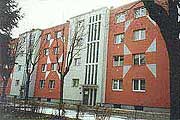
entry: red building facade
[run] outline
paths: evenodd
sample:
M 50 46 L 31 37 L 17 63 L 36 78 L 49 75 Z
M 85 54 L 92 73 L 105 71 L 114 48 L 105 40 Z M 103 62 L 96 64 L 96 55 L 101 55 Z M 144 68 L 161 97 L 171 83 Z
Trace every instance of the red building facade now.
M 165 42 L 161 34 L 160 30 L 158 26 L 148 15 L 148 11 L 144 7 L 143 2 L 135 2 L 130 4 L 113 9 L 112 8 L 110 12 L 109 35 L 108 43 L 107 64 L 106 85 L 105 102 L 107 103 L 116 104 L 122 108 L 124 106 L 132 106 L 136 109 L 142 109 L 146 107 L 165 108 L 169 108 L 170 104 L 169 64 L 169 60 Z
M 50 28 L 43 30 L 41 38 L 41 42 L 40 51 L 41 49 L 40 56 L 41 57 L 40 60 L 38 62 L 36 80 L 35 87 L 34 96 L 39 98 L 39 100 L 42 99 L 47 99 L 47 101 L 51 101 L 51 99 L 59 99 L 60 95 L 60 76 L 57 70 L 58 70 L 58 66 L 57 62 L 60 62 L 62 61 L 63 48 L 63 44 L 65 44 L 65 51 L 66 53 L 67 44 L 63 42 L 63 39 L 66 41 L 68 40 L 69 26 L 69 22 L 67 22 L 67 23 Z M 57 60 L 58 57 L 58 61 Z

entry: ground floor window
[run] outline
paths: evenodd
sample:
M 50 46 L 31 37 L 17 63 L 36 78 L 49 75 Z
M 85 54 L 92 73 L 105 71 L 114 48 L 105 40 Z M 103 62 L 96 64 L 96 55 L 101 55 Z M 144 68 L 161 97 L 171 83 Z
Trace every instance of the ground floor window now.
M 114 79 L 112 85 L 112 90 L 123 90 L 123 80 L 121 79 L 117 80 L 119 79 Z
M 133 91 L 140 91 L 144 92 L 145 90 L 146 82 L 145 84 L 145 79 L 133 79 Z

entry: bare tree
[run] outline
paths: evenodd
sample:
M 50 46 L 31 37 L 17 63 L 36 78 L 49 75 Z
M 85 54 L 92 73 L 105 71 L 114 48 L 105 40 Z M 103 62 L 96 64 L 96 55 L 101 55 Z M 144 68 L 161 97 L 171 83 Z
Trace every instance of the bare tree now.
M 29 94 L 29 87 L 33 73 L 35 70 L 37 66 L 38 61 L 42 58 L 42 55 L 41 55 L 43 51 L 42 49 L 45 43 L 46 42 L 42 43 L 41 42 L 41 37 L 40 33 L 39 35 L 33 33 L 34 31 L 35 30 L 31 30 L 28 35 L 26 32 L 26 36 L 22 38 L 21 37 L 17 46 L 16 57 L 16 58 L 20 55 L 25 55 L 25 67 L 24 65 L 26 77 L 25 78 L 25 100 L 28 100 Z
M 63 108 L 64 108 L 63 103 L 63 94 L 64 80 L 69 71 L 73 61 L 74 57 L 80 53 L 80 51 L 84 49 L 83 44 L 83 40 L 86 34 L 85 29 L 84 21 L 79 21 L 77 19 L 74 25 L 74 28 L 71 30 L 70 35 L 71 33 L 69 40 L 68 38 L 64 36 L 65 28 L 64 26 L 61 38 L 62 40 L 62 54 L 57 54 L 56 57 L 56 61 L 58 65 L 58 70 L 57 70 L 60 75 L 60 100 L 59 117 L 60 115 L 60 109 L 62 109 L 62 115 L 64 115 L 64 111 L 65 112 Z M 56 40 L 56 46 L 58 47 L 60 45 L 58 40 L 57 42 Z M 58 59 L 61 58 L 61 61 Z

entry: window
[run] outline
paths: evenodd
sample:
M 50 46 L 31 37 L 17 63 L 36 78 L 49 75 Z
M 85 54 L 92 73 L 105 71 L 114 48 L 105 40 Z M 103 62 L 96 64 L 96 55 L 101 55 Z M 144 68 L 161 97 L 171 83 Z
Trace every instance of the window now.
M 120 80 L 113 80 L 112 89 L 113 90 L 122 90 L 123 88 L 123 80 L 122 79 Z
M 74 58 L 74 65 L 76 66 L 80 66 L 81 64 L 81 58 Z
M 45 84 L 45 80 L 40 80 L 40 88 L 44 88 Z
M 49 80 L 49 88 L 51 89 L 55 88 L 55 80 Z
M 135 30 L 134 33 L 134 39 L 135 41 L 139 40 L 143 40 L 146 39 L 146 33 L 145 29 L 140 29 L 142 30 Z
M 19 84 L 19 80 L 16 80 L 15 82 L 15 86 L 18 86 Z
M 58 54 L 59 47 L 54 47 L 53 51 L 55 56 L 56 55 Z
M 57 63 L 52 63 L 51 66 L 51 70 L 56 71 L 57 67 Z
M 46 37 L 47 42 L 48 41 L 51 40 L 51 34 L 47 34 Z
M 57 31 L 55 34 L 57 39 L 61 38 L 62 36 L 62 32 L 61 31 Z
M 118 44 L 123 42 L 124 40 L 124 34 L 118 34 L 116 35 L 115 36 L 115 44 Z
M 143 79 L 134 79 L 133 82 L 133 91 L 145 91 L 145 80 Z
M 136 9 L 135 12 L 135 18 L 137 18 L 142 17 L 146 15 L 146 8 L 142 7 L 143 8 Z
M 79 85 L 79 79 L 72 79 L 72 87 L 78 87 Z
M 22 65 L 18 65 L 18 71 L 21 71 L 22 67 Z
M 124 13 L 119 13 L 121 14 L 117 14 L 116 17 L 116 23 L 124 22 L 125 20 L 125 18 L 126 14 Z
M 42 64 L 42 72 L 45 72 L 47 68 L 47 64 Z
M 113 66 L 123 66 L 124 62 L 124 57 L 122 56 L 113 56 Z
M 45 56 L 49 55 L 49 50 L 50 49 L 46 48 L 44 50 L 44 55 L 47 55 Z
M 134 64 L 135 65 L 140 65 L 145 64 L 145 54 L 135 54 L 134 56 L 133 54 Z

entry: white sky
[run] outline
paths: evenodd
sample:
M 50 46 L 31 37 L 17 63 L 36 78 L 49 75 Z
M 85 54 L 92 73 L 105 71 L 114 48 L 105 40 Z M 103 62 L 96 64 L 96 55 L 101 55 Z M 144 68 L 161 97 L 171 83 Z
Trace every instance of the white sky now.
M 70 18 L 77 15 L 90 11 L 93 9 L 96 9 L 107 6 L 106 7 L 110 8 L 111 6 L 116 7 L 135 1 L 136 0 L 16 0 L 19 2 L 19 6 L 22 7 L 22 13 L 26 14 L 25 15 L 23 19 L 19 22 L 19 27 L 14 29 L 13 29 L 12 33 L 13 33 L 12 37 L 18 37 L 18 35 L 29 30 L 33 28 L 38 28 L 42 29 L 47 28 L 58 25 L 63 23 Z

